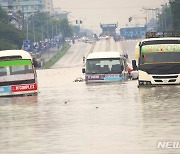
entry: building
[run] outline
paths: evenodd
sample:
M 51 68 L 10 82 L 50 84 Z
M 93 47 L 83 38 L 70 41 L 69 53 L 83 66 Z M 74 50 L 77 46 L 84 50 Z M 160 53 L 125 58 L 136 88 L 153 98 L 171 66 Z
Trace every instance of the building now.
M 44 11 L 46 12 L 50 12 L 48 13 L 53 14 L 54 11 L 53 6 L 53 0 L 44 0 Z
M 101 26 L 102 31 L 101 35 L 105 35 L 114 36 L 116 35 L 116 29 L 118 25 L 116 24 L 100 24 L 100 28 Z
M 0 0 L 0 4 L 2 7 L 3 8 L 9 12 L 13 12 L 15 13 L 19 11 L 21 11 L 24 15 L 25 17 L 33 13 L 38 11 L 40 12 L 44 11 L 45 7 L 45 1 L 43 0 Z
M 0 0 L 0 4 L 2 7 L 3 8 L 8 11 L 11 11 L 16 13 L 16 12 L 20 11 L 25 14 L 24 15 L 24 16 L 28 16 L 28 15 L 38 11 L 39 12 L 50 12 L 48 13 L 53 14 L 54 10 L 53 12 L 53 0 Z
M 60 8 L 54 8 L 54 11 L 52 15 L 55 19 L 68 19 L 69 12 L 63 11 L 62 12 Z
M 140 39 L 144 37 L 145 37 L 146 31 L 147 31 L 147 27 L 146 26 L 142 27 L 135 26 L 133 27 L 125 27 L 120 29 L 120 34 L 121 38 L 126 39 Z

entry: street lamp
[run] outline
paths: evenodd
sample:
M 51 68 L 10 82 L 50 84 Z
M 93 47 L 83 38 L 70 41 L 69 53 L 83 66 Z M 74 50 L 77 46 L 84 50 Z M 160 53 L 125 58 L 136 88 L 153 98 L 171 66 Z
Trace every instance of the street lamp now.
M 29 36 L 29 20 L 28 15 L 26 18 L 27 22 L 26 20 L 27 24 L 26 27 L 27 25 L 26 30 L 26 40 L 28 40 Z

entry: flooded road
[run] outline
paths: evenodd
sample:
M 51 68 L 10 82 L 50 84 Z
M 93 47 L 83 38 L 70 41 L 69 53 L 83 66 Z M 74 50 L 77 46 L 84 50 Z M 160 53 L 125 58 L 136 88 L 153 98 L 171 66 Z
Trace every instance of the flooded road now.
M 39 95 L 31 97 L 1 98 L 0 105 L 0 153 L 5 154 L 17 153 L 18 154 L 84 154 L 174 154 L 180 154 L 180 149 L 158 149 L 157 145 L 159 141 L 180 141 L 180 102 L 180 87 L 176 86 L 169 86 L 137 89 L 137 81 L 129 81 L 121 83 L 86 84 L 83 82 L 72 82 L 78 77 L 83 77 L 81 71 L 82 65 L 82 56 L 87 54 L 91 48 L 91 44 L 87 44 L 79 42 L 68 51 L 69 56 L 65 56 L 51 69 L 37 71 L 39 83 Z M 116 48 L 113 50 L 127 49 L 128 54 L 133 57 L 135 41 L 124 42 L 110 43 L 110 48 Z M 100 45 L 106 49 L 103 44 L 104 40 L 96 43 L 95 50 L 101 49 Z

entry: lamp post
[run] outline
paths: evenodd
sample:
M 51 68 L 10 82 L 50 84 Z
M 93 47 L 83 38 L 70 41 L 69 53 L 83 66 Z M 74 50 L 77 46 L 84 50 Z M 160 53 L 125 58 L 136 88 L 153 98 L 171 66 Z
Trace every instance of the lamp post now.
M 33 24 L 31 25 L 32 26 L 32 31 L 33 31 L 33 40 L 34 40 L 34 43 L 36 41 L 36 36 L 35 36 L 35 25 L 34 25 L 34 16 L 36 12 L 32 12 L 31 14 L 27 15 L 26 20 L 27 23 L 26 23 L 27 25 L 26 25 L 26 38 L 28 40 L 29 39 L 29 17 L 31 22 L 30 23 Z M 31 17 L 31 18 L 30 17 Z
M 43 42 L 44 38 L 44 31 L 43 22 L 43 18 L 41 18 L 41 26 L 42 30 L 41 33 L 42 31 L 41 35 L 41 39 Z
M 27 15 L 26 21 L 27 19 L 27 23 L 26 27 L 27 25 L 26 30 L 26 40 L 30 39 L 29 38 L 29 19 Z
M 36 40 L 35 34 L 34 23 L 34 14 L 33 17 L 33 33 L 34 43 Z

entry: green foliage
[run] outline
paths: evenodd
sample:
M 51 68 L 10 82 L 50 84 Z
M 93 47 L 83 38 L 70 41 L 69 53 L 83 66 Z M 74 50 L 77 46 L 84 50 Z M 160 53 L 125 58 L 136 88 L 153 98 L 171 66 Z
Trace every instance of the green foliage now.
M 180 5 L 180 1 L 178 0 L 173 0 L 175 1 L 171 1 L 170 4 L 171 9 L 172 13 L 173 25 L 173 29 L 176 31 L 180 30 L 180 10 L 179 12 Z
M 22 42 L 25 37 L 23 32 L 19 30 L 12 25 L 9 24 L 9 18 L 6 12 L 0 7 L 0 50 L 15 49 L 20 49 L 22 45 Z
M 68 44 L 64 44 L 63 48 L 54 55 L 49 61 L 45 62 L 44 67 L 46 69 L 48 69 L 52 67 L 64 54 L 68 51 L 71 46 Z
M 172 0 L 168 3 L 171 5 L 164 5 L 163 9 L 161 14 L 159 14 L 158 26 L 158 30 L 161 31 L 179 31 L 180 29 L 180 10 L 179 12 L 180 5 L 180 1 L 178 0 Z
M 158 18 L 159 16 L 158 26 L 159 24 L 158 30 L 161 31 L 172 31 L 172 20 L 171 15 L 172 17 L 171 12 L 171 8 L 167 6 L 164 6 L 162 13 L 160 14 L 159 14 Z
M 73 29 L 73 33 L 75 33 L 77 35 L 81 34 L 80 33 L 80 27 L 78 26 L 73 26 L 72 29 Z
M 17 12 L 17 16 L 18 20 L 22 26 L 22 30 L 15 28 L 15 26 L 10 24 L 9 21 L 10 21 L 8 16 L 6 12 L 0 7 L 0 48 L 1 50 L 8 49 L 12 49 L 16 48 L 20 49 L 22 46 L 23 41 L 27 38 L 33 41 L 41 41 L 41 40 L 54 38 L 54 36 L 59 36 L 57 35 L 62 34 L 64 38 L 67 37 L 71 37 L 73 33 L 72 32 L 72 28 L 69 23 L 67 19 L 59 20 L 61 19 L 56 19 L 51 16 L 47 13 L 39 12 L 37 12 L 28 17 L 25 18 L 22 12 Z
M 8 16 L 6 12 L 0 7 L 0 23 L 8 23 Z
M 14 26 L 2 23 L 0 23 L 0 38 L 1 46 L 0 48 L 1 50 L 6 49 L 11 49 L 16 48 L 20 49 L 22 45 L 22 41 L 23 41 L 25 37 L 23 32 L 14 27 Z
M 0 50 L 5 50 L 16 49 L 17 47 L 18 46 L 10 42 L 7 41 L 9 40 L 0 39 Z
M 53 38 L 53 37 L 58 35 L 61 34 L 65 37 L 71 37 L 72 35 L 72 29 L 67 19 L 59 20 L 61 19 L 55 19 L 51 17 L 48 13 L 37 12 L 37 13 L 29 17 L 29 26 L 31 33 L 32 31 L 31 35 L 32 33 L 33 35 L 33 27 L 35 32 L 36 41 L 38 41 L 42 40 L 46 38 Z
M 60 29 L 62 34 L 66 37 L 71 37 L 73 35 L 72 28 L 71 28 L 67 19 L 64 19 L 60 21 Z

